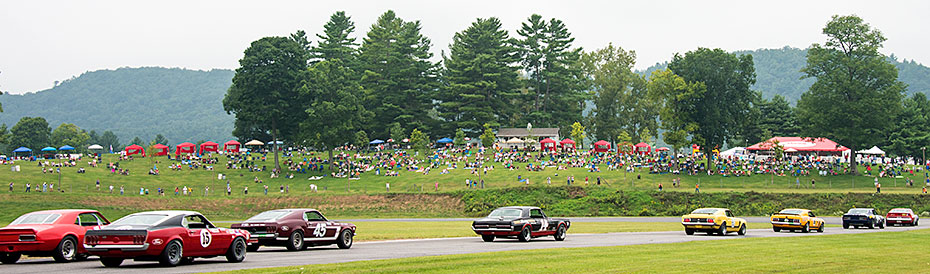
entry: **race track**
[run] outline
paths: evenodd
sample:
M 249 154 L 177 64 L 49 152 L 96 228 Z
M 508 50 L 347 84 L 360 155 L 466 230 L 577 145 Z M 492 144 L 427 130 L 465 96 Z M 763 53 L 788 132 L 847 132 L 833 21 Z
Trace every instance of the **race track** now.
M 886 231 L 903 231 L 926 228 L 930 225 L 925 224 L 918 227 L 889 227 L 885 229 L 844 229 L 836 227 L 827 227 L 825 233 L 798 233 L 784 232 L 776 233 L 769 229 L 750 229 L 745 236 L 739 236 L 734 233 L 724 236 L 711 236 L 701 233 L 691 236 L 686 236 L 683 231 L 591 234 L 569 234 L 564 242 L 556 242 L 550 237 L 539 238 L 527 243 L 509 239 L 499 239 L 487 244 L 478 237 L 358 242 L 351 249 L 343 250 L 334 247 L 318 247 L 299 252 L 289 252 L 282 247 L 263 247 L 257 252 L 250 252 L 243 263 L 227 263 L 225 258 L 197 259 L 193 264 L 169 268 L 161 267 L 155 262 L 137 262 L 126 260 L 120 268 L 105 268 L 95 259 L 83 262 L 63 264 L 54 263 L 51 259 L 37 259 L 25 260 L 13 265 L 0 265 L 0 272 L 7 273 L 131 273 L 143 271 L 156 271 L 160 273 L 182 273 L 218 271 L 285 266 L 413 257 L 532 249 L 611 246 L 698 241 L 743 238 L 770 237 L 790 237 L 864 233 L 874 233 Z M 660 217 L 637 217 L 614 221 L 640 221 L 647 222 L 678 221 L 678 218 Z M 573 222 L 598 221 L 609 221 L 604 218 L 588 220 L 584 218 L 575 218 Z M 828 224 L 837 221 L 827 219 Z

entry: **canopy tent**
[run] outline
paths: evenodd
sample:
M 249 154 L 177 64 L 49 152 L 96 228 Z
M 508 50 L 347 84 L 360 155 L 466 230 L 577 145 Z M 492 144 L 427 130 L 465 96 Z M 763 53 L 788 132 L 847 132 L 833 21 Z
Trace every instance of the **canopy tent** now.
M 371 145 L 376 145 L 385 143 L 385 141 L 378 139 L 376 139 L 368 143 Z
M 657 147 L 659 148 L 655 148 L 655 151 L 659 152 L 660 151 L 670 151 L 670 148 L 666 147 Z
M 505 143 L 512 144 L 521 144 L 525 142 L 521 139 L 514 137 L 506 141 L 505 142 Z
M 245 144 L 245 145 L 250 146 L 260 146 L 264 145 L 264 143 L 260 141 L 256 140 L 252 140 L 246 143 Z
M 49 152 L 56 151 L 57 149 L 53 147 L 46 147 L 42 149 L 40 150 L 44 152 Z
M 12 151 L 15 153 L 21 153 L 28 152 L 32 152 L 32 150 L 28 148 L 24 147 L 20 147 Z
M 214 142 L 210 141 L 201 144 L 200 147 L 200 153 L 202 154 L 206 152 L 218 152 L 218 144 Z
M 197 147 L 193 144 L 188 142 L 184 142 L 176 146 L 175 155 L 179 155 L 182 153 L 195 153 L 195 147 Z
M 71 150 L 75 150 L 75 148 L 71 146 L 67 145 L 65 145 L 59 148 L 60 151 Z
M 873 146 L 872 148 L 865 150 L 856 151 L 857 154 L 878 155 L 885 155 L 885 152 L 877 147 L 878 146 Z
M 834 142 L 826 138 L 787 137 L 774 137 L 766 141 L 761 142 L 746 148 L 746 150 L 754 152 L 772 150 L 775 143 L 784 148 L 787 153 L 789 149 L 793 149 L 797 152 L 816 152 L 833 153 L 845 151 L 849 149 Z
M 227 152 L 239 152 L 240 150 L 241 143 L 232 139 L 224 144 L 223 150 Z
M 169 154 L 169 149 L 171 148 L 166 145 L 160 144 L 156 144 L 152 147 L 154 148 L 156 152 L 155 152 L 154 156 L 164 156 Z
M 126 156 L 128 156 L 136 154 L 141 154 L 142 157 L 145 157 L 145 151 L 143 147 L 138 145 L 132 144 L 134 145 L 127 146 L 124 150 L 126 154 Z
M 394 139 L 389 139 L 387 140 L 386 141 L 386 142 L 391 143 L 395 142 L 394 141 Z
M 607 141 L 601 140 L 594 143 L 594 150 L 597 152 L 606 152 L 610 149 L 611 145 Z
M 651 146 L 644 142 L 643 142 L 636 144 L 633 146 L 634 150 L 635 153 L 640 154 L 649 154 L 651 151 Z
M 407 138 L 406 138 L 401 141 L 404 143 L 408 143 L 410 140 Z
M 541 149 L 543 150 L 547 150 L 554 151 L 556 148 L 556 141 L 550 138 L 545 138 L 539 142 L 541 145 Z
M 558 143 L 564 148 L 565 148 L 568 146 L 569 146 L 573 149 L 575 149 L 576 142 L 570 139 L 567 138 Z
M 444 138 L 437 140 L 437 143 L 443 144 L 448 143 L 452 143 L 453 141 L 454 140 L 447 137 L 445 138 Z
M 88 146 L 87 149 L 92 150 L 101 150 L 104 148 L 101 145 L 95 144 L 94 145 Z
M 748 154 L 746 148 L 744 147 L 734 147 L 719 153 L 720 156 L 723 157 L 742 156 Z

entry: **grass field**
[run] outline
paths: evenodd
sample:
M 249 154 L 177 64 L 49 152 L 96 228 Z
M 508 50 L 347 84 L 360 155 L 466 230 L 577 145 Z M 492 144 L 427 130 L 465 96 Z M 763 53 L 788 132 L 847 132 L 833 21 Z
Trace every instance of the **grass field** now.
M 608 247 L 527 250 L 380 260 L 261 269 L 251 269 L 229 273 L 475 273 L 498 272 L 545 273 L 673 273 L 770 273 L 774 272 L 807 273 L 919 273 L 930 270 L 930 254 L 924 251 L 930 229 L 912 231 L 800 237 L 756 238 Z

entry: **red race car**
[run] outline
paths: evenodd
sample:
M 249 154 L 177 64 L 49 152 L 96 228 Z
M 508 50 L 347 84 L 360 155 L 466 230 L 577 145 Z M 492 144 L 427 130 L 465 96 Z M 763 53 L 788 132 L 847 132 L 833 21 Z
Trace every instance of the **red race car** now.
M 8 226 L 0 229 L 0 263 L 9 264 L 16 263 L 23 254 L 34 256 L 51 256 L 58 262 L 66 262 L 86 259 L 88 255 L 82 245 L 85 232 L 90 229 L 95 229 L 110 222 L 97 211 L 93 210 L 83 210 L 63 209 L 32 212 L 21 216 L 16 219 Z
M 917 226 L 919 221 L 919 216 L 910 209 L 906 208 L 896 208 L 889 211 L 886 216 L 886 222 L 888 226 L 895 225 L 904 225 Z
M 236 229 L 217 228 L 200 213 L 191 211 L 151 211 L 130 214 L 98 230 L 88 231 L 85 236 L 84 247 L 90 254 L 99 256 L 103 265 L 107 267 L 117 267 L 126 259 L 133 259 L 137 261 L 156 261 L 165 266 L 176 266 L 181 263 L 191 263 L 195 257 L 209 258 L 224 255 L 229 262 L 241 262 L 245 259 L 247 243 L 252 239 L 247 231 Z
M 314 209 L 277 209 L 263 212 L 250 218 L 242 223 L 233 225 L 230 227 L 249 231 L 254 239 L 258 239 L 257 243 L 249 245 L 249 251 L 256 251 L 261 245 L 272 246 L 284 246 L 291 250 L 300 250 L 312 246 L 316 246 L 337 244 L 339 248 L 346 249 L 351 247 L 356 230 L 356 225 L 349 223 L 340 223 L 327 220 L 320 212 Z

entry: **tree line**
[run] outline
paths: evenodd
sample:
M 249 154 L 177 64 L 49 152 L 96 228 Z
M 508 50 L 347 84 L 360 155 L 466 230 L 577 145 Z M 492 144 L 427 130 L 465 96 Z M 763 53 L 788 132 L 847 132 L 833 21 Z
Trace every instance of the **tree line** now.
M 104 151 L 120 151 L 126 146 L 134 144 L 142 146 L 151 151 L 151 146 L 158 144 L 170 145 L 168 139 L 162 134 L 156 134 L 148 143 L 137 136 L 128 143 L 122 144 L 118 136 L 112 130 L 106 130 L 99 134 L 96 130 L 88 131 L 70 123 L 62 123 L 53 130 L 45 118 L 41 117 L 22 117 L 11 129 L 5 124 L 0 125 L 0 151 L 9 152 L 19 147 L 26 147 L 33 150 L 33 154 L 39 154 L 41 149 L 45 147 L 59 148 L 66 145 L 74 147 L 77 152 L 94 152 L 86 148 L 94 144 L 102 146 Z M 203 139 L 197 143 L 204 143 Z

